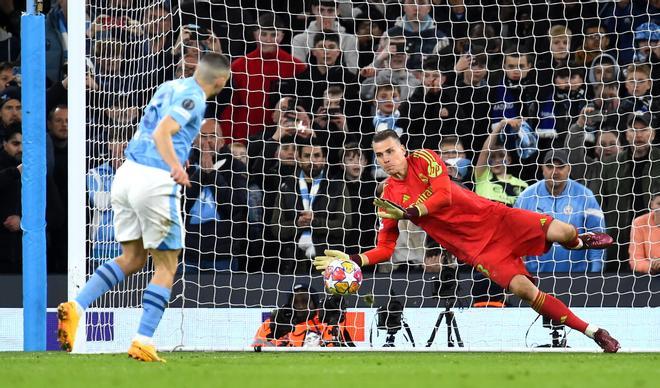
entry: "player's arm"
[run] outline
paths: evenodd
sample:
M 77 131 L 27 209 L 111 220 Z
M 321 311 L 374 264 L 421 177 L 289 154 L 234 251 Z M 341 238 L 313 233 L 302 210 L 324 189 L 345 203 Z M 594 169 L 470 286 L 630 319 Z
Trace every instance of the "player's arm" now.
M 383 218 L 381 221 L 381 227 L 378 233 L 377 243 L 376 247 L 363 253 L 359 254 L 349 255 L 341 251 L 333 250 L 324 250 L 324 256 L 315 256 L 313 264 L 317 270 L 323 270 L 333 261 L 337 259 L 349 259 L 362 266 L 375 264 L 389 260 L 394 252 L 399 233 L 398 226 L 398 221 L 393 219 Z
M 172 139 L 172 136 L 180 130 L 181 125 L 169 115 L 166 115 L 159 123 L 153 133 L 152 137 L 159 153 L 165 162 L 171 169 L 171 175 L 176 183 L 190 187 L 190 183 L 188 175 L 179 161 L 176 155 Z

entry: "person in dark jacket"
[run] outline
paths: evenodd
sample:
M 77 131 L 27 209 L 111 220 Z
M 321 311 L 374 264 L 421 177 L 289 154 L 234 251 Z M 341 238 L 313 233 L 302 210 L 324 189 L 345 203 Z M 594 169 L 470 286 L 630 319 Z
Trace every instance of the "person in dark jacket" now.
M 206 119 L 203 123 L 197 142 L 198 149 L 191 157 L 191 164 L 188 169 L 191 185 L 186 191 L 184 207 L 186 215 L 186 237 L 184 259 L 187 268 L 212 269 L 227 269 L 238 270 L 240 262 L 245 254 L 247 226 L 247 192 L 246 165 L 233 157 L 223 138 L 218 135 L 220 126 L 215 119 Z

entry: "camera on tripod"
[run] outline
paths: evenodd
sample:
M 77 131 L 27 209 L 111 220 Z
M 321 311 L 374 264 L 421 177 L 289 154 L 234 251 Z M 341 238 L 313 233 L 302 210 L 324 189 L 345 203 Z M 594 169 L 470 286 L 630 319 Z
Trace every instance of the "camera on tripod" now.
M 395 335 L 403 328 L 405 331 L 404 337 L 410 341 L 414 348 L 415 344 L 411 330 L 403 316 L 404 305 L 398 298 L 397 300 L 395 293 L 391 291 L 390 299 L 386 305 L 379 307 L 376 314 L 377 316 L 377 330 L 385 330 L 387 335 L 386 341 L 383 347 L 395 347 Z M 372 335 L 370 332 L 370 343 L 373 344 L 372 339 Z
M 458 280 L 458 267 L 456 258 L 447 251 L 443 250 L 438 253 L 441 258 L 441 265 L 439 275 L 430 278 L 433 285 L 432 298 L 438 298 L 438 306 L 444 307 L 444 311 L 440 312 L 430 336 L 425 347 L 430 347 L 434 341 L 438 330 L 444 317 L 447 328 L 447 347 L 453 347 L 457 344 L 460 348 L 464 346 L 454 314 L 451 310 L 457 304 L 457 295 L 459 287 Z
M 558 324 L 546 317 L 543 317 L 543 321 L 542 324 L 544 328 L 550 329 L 551 343 L 538 346 L 538 347 L 543 348 L 564 348 L 568 347 L 567 342 L 565 326 L 564 324 Z

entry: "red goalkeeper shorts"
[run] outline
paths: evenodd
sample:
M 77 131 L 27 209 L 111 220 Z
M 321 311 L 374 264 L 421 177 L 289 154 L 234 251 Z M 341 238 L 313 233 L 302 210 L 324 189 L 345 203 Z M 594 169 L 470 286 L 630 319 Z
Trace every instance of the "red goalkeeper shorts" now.
M 496 231 L 488 244 L 471 264 L 479 271 L 503 288 L 507 289 L 513 277 L 517 275 L 523 275 L 532 279 L 523 262 L 522 256 L 533 256 L 540 255 L 548 251 L 552 244 L 546 240 L 547 229 L 554 218 L 550 216 L 520 209 L 509 209 L 498 225 L 494 225 Z

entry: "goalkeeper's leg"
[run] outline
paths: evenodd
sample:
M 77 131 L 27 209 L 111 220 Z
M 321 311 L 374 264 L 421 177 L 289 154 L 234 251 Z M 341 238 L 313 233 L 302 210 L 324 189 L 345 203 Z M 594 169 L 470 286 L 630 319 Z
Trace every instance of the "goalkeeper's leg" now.
M 553 219 L 547 230 L 546 239 L 551 242 L 557 242 L 566 248 L 574 250 L 595 249 L 603 249 L 607 248 L 613 244 L 613 238 L 605 233 L 595 232 L 588 232 L 581 234 L 579 234 L 575 226 L 555 219 Z
M 607 331 L 585 322 L 576 316 L 566 305 L 556 298 L 541 291 L 534 285 L 530 279 L 523 275 L 516 275 L 512 279 L 509 285 L 509 290 L 522 299 L 528 302 L 535 311 L 555 322 L 564 324 L 583 333 L 594 340 L 605 352 L 612 353 L 617 351 L 620 347 L 618 341 L 609 335 Z
M 158 356 L 152 338 L 158 326 L 170 298 L 171 289 L 176 271 L 180 249 L 174 250 L 160 250 L 152 249 L 151 252 L 154 262 L 154 275 L 151 281 L 145 290 L 143 296 L 143 312 L 135 338 L 133 340 L 128 352 L 129 356 L 135 359 L 143 361 L 166 361 Z
M 125 277 L 134 273 L 144 267 L 147 257 L 147 253 L 143 246 L 142 238 L 137 240 L 122 243 L 122 255 L 98 267 L 95 272 L 85 285 L 75 300 L 63 303 L 58 306 L 58 341 L 62 349 L 71 352 L 74 346 L 77 327 L 81 316 L 90 304 L 99 297 L 123 281 Z

